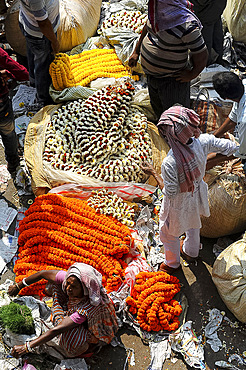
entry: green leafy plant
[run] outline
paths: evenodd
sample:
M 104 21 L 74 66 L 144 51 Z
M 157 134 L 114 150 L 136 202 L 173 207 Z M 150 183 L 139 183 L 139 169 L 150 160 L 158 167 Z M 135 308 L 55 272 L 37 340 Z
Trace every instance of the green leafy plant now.
M 14 333 L 19 334 L 34 334 L 35 332 L 34 323 L 31 311 L 26 305 L 22 305 L 12 302 L 8 305 L 0 307 L 0 323 L 4 328 L 8 328 L 10 330 Z

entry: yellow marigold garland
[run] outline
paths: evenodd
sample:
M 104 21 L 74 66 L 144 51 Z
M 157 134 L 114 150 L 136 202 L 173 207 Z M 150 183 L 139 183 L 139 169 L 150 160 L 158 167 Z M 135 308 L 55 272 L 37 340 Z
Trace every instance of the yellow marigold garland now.
M 56 90 L 62 90 L 68 87 L 77 86 L 88 86 L 92 80 L 102 77 L 113 77 L 118 78 L 128 76 L 137 81 L 138 76 L 132 76 L 128 68 L 124 66 L 117 56 L 114 49 L 93 49 L 83 51 L 82 53 L 69 56 L 63 52 L 56 55 L 55 60 L 51 63 L 49 71 L 52 79 L 53 85 Z
M 182 309 L 178 302 L 172 298 L 180 291 L 179 280 L 175 277 L 161 271 L 159 272 L 140 272 L 136 277 L 136 283 L 131 292 L 131 296 L 127 297 L 126 302 L 128 304 L 130 312 L 137 315 L 137 320 L 143 330 L 150 331 L 157 331 L 164 330 L 171 331 L 176 330 L 179 326 L 178 316 L 182 313 Z
M 15 265 L 14 270 L 17 282 L 37 271 L 48 269 L 63 269 L 67 270 L 74 262 L 81 262 L 89 264 L 103 274 L 103 283 L 108 292 L 118 289 L 124 279 L 124 270 L 127 266 L 121 257 L 129 252 L 129 248 L 132 242 L 131 234 L 129 229 L 118 221 L 101 214 L 97 214 L 95 210 L 88 206 L 87 202 L 83 200 L 65 197 L 54 194 L 47 194 L 38 197 L 26 212 L 25 217 L 20 223 L 19 229 L 20 233 L 18 241 L 19 245 L 19 257 Z M 43 281 L 22 289 L 21 294 L 37 294 L 42 296 L 45 282 Z

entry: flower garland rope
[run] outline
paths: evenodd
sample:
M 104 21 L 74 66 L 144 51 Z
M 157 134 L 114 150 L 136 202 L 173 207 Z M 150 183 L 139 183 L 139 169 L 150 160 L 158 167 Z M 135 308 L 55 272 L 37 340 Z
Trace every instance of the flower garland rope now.
M 129 307 L 130 312 L 137 315 L 137 320 L 143 330 L 150 331 L 157 331 L 164 330 L 171 331 L 176 330 L 179 326 L 178 316 L 182 313 L 182 309 L 178 302 L 172 298 L 180 291 L 179 280 L 175 277 L 161 271 L 159 272 L 140 272 L 136 277 L 136 283 L 131 292 L 131 296 L 127 297 L 126 302 Z
M 38 271 L 48 269 L 63 269 L 67 270 L 74 262 L 81 262 L 89 264 L 98 270 L 103 275 L 103 283 L 108 292 L 116 290 L 121 286 L 124 279 L 124 270 L 127 265 L 123 260 L 123 256 L 128 253 L 132 242 L 131 234 L 129 229 L 118 221 L 101 214 L 97 214 L 95 210 L 88 206 L 87 202 L 80 199 L 68 198 L 55 194 L 47 194 L 38 197 L 35 201 L 25 213 L 25 218 L 20 222 L 19 229 L 20 233 L 18 241 L 19 245 L 19 257 L 15 265 L 14 270 L 17 282 L 30 275 Z M 46 282 L 44 280 L 42 283 L 34 284 L 21 290 L 21 294 L 34 294 L 43 295 L 42 291 Z

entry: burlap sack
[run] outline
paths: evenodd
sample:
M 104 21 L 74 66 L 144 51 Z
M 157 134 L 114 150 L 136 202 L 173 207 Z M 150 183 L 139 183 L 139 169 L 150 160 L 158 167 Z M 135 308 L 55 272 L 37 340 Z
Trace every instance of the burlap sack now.
M 223 18 L 224 16 L 228 29 L 232 36 L 234 41 L 246 43 L 246 34 L 245 30 L 246 24 L 246 4 L 245 0 L 227 0 L 227 5 L 223 13 Z
M 214 284 L 215 284 L 222 299 L 229 309 L 235 316 L 239 320 L 244 323 L 246 323 L 246 232 L 242 239 L 232 244 L 223 251 L 217 258 L 214 264 L 212 272 L 212 277 Z
M 148 133 L 149 133 L 152 144 L 152 155 L 153 165 L 155 168 L 158 174 L 161 174 L 161 165 L 163 160 L 166 156 L 170 148 L 169 147 L 165 140 L 160 136 L 158 129 L 156 125 L 150 122 L 148 122 Z M 153 176 L 150 176 L 147 182 L 148 184 L 153 186 L 157 186 L 157 183 Z
M 88 37 L 90 37 L 94 35 L 96 31 L 100 17 L 101 5 L 102 0 L 94 0 L 93 2 L 89 0 L 76 0 L 72 1 L 68 0 L 59 0 L 60 8 L 60 24 L 57 33 L 57 37 L 60 43 L 60 51 L 64 52 L 70 50 L 74 47 L 86 41 Z M 24 56 L 26 56 L 26 46 L 25 39 L 19 27 L 19 14 L 20 0 L 15 0 L 8 10 L 5 22 L 5 29 L 7 41 L 15 51 Z
M 8 42 L 14 50 L 16 52 L 23 56 L 26 56 L 26 43 L 25 38 L 22 33 L 19 26 L 19 14 L 20 0 L 15 0 L 8 9 L 7 14 L 5 20 L 5 32 L 6 38 Z
M 43 161 L 43 153 L 45 145 L 45 137 L 47 125 L 50 120 L 53 113 L 60 105 L 51 105 L 43 108 L 32 118 L 28 126 L 25 138 L 24 154 L 27 165 L 31 175 L 32 189 L 36 196 L 46 193 L 51 189 L 60 185 L 68 183 L 72 183 L 80 185 L 101 186 L 105 186 L 109 184 L 91 177 L 77 174 L 71 171 L 66 171 L 54 169 L 51 165 Z M 150 131 L 154 143 L 154 164 L 162 161 L 161 157 L 165 155 L 164 144 L 158 141 L 154 132 L 152 132 L 155 128 L 150 124 Z M 154 190 L 155 189 L 148 185 L 153 185 L 148 183 L 143 184 L 143 188 Z M 116 183 L 120 185 L 121 183 Z
M 224 172 L 212 174 L 216 171 L 213 169 L 210 171 L 212 175 L 206 174 L 205 179 L 209 186 L 208 194 L 210 213 L 210 217 L 201 217 L 202 224 L 201 233 L 202 236 L 210 238 L 216 238 L 237 233 L 238 232 L 243 232 L 246 228 L 246 184 L 243 179 L 236 175 L 223 173 Z

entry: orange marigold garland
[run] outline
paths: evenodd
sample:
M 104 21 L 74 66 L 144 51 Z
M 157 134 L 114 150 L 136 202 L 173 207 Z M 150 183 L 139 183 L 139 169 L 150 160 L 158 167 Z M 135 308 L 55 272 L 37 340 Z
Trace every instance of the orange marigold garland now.
M 176 330 L 179 326 L 178 316 L 182 313 L 182 309 L 178 302 L 172 298 L 180 291 L 179 280 L 175 277 L 161 271 L 159 272 L 140 272 L 136 277 L 136 283 L 131 292 L 131 296 L 127 297 L 126 302 L 129 307 L 129 311 L 137 316 L 137 320 L 143 330 L 150 331 L 157 331 L 164 330 L 171 331 Z
M 20 233 L 18 241 L 19 245 L 19 257 L 15 264 L 14 271 L 16 275 L 16 282 L 20 281 L 24 278 L 40 270 L 55 269 L 62 269 L 66 270 L 75 262 L 81 262 L 89 264 L 98 270 L 103 275 L 103 284 L 108 292 L 116 290 L 120 287 L 124 279 L 124 271 L 126 264 L 123 260 L 123 255 L 128 253 L 132 242 L 131 234 L 129 229 L 118 221 L 101 214 L 97 214 L 95 210 L 88 206 L 87 202 L 80 199 L 68 198 L 55 194 L 47 194 L 38 197 L 26 212 L 25 217 L 20 223 L 19 228 Z M 25 288 L 21 290 L 21 294 L 34 294 L 43 295 L 43 291 L 46 281 L 42 281 Z

